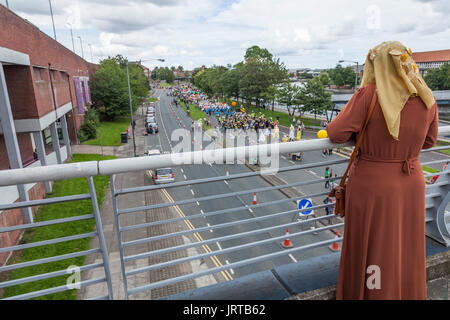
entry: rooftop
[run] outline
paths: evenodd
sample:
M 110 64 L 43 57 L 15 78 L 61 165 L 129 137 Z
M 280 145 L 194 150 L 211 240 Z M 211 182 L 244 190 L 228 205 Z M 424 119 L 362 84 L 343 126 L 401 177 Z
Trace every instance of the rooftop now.
M 443 62 L 450 61 L 450 49 L 446 50 L 431 51 L 423 52 L 414 52 L 412 57 L 415 61 L 420 63 L 431 62 Z

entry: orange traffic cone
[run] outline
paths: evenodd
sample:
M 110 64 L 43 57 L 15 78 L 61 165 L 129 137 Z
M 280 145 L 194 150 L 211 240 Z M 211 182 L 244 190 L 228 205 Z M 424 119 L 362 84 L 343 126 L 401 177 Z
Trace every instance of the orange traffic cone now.
M 230 169 L 226 168 L 226 176 L 229 176 L 229 170 Z
M 280 244 L 285 248 L 292 248 L 293 246 L 293 244 L 291 242 L 289 238 L 287 238 Z M 287 236 L 289 233 L 289 231 L 287 227 L 286 234 Z
M 334 242 L 333 244 L 329 246 L 329 248 L 330 250 L 335 252 L 340 251 L 339 243 L 338 242 Z M 336 230 L 336 234 L 335 238 L 336 240 L 339 236 L 339 234 Z
M 253 203 L 251 204 L 256 205 L 257 203 L 256 192 L 254 192 L 253 199 Z

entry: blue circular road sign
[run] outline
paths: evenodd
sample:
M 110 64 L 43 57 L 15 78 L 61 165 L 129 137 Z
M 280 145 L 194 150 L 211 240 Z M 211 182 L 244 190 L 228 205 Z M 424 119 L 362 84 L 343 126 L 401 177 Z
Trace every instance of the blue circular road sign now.
M 299 201 L 298 202 L 298 208 L 299 210 L 309 208 L 313 206 L 312 201 L 309 199 L 303 199 Z M 312 210 L 304 210 L 306 211 L 301 211 L 300 214 L 305 215 L 309 215 L 314 211 Z

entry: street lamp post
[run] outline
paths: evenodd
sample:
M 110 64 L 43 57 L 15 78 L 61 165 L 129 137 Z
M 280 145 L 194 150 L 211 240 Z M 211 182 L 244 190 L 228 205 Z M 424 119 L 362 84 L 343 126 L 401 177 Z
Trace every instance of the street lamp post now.
M 75 54 L 75 49 L 74 42 L 73 33 L 72 24 L 68 22 L 66 22 L 68 23 L 66 24 L 70 26 L 71 36 L 72 43 L 73 47 L 73 51 Z
M 51 16 L 53 28 L 54 34 L 54 39 L 57 40 L 56 37 L 56 33 L 54 21 L 52 8 L 51 1 L 52 0 L 49 0 L 49 4 Z
M 82 39 L 79 35 L 78 37 L 80 40 L 82 55 L 83 60 L 84 58 L 84 54 L 82 42 Z
M 141 62 L 148 61 L 157 60 L 162 62 L 166 61 L 163 59 L 146 59 L 148 60 L 131 61 L 127 61 L 126 66 L 127 79 L 128 87 L 129 99 L 130 107 L 131 123 L 133 139 L 133 143 L 134 157 L 136 157 L 136 152 L 135 133 L 135 129 L 134 131 L 135 124 L 133 114 L 132 101 L 131 90 L 129 72 L 129 64 L 136 64 L 136 63 L 140 64 Z
M 359 62 L 344 60 L 340 60 L 339 63 L 348 62 L 350 62 L 356 64 L 356 72 L 355 81 L 355 85 L 354 89 L 356 93 L 358 83 L 359 69 Z

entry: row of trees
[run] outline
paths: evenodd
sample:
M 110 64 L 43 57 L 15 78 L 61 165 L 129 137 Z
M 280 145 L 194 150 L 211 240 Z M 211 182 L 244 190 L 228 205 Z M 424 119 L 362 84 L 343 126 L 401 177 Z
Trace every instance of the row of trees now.
M 156 67 L 155 67 L 151 74 L 151 78 L 154 80 L 164 80 L 169 83 L 172 83 L 175 79 L 174 69 L 175 70 L 176 70 L 175 67 L 171 67 L 170 69 L 167 67 L 160 68 Z M 181 67 L 181 69 L 182 69 L 181 65 L 179 68 Z
M 127 61 L 121 54 L 114 57 L 109 57 L 101 61 L 97 70 L 91 77 L 90 87 L 93 103 L 93 107 L 99 111 L 101 118 L 111 121 L 118 117 L 130 114 L 128 84 L 126 71 Z M 150 88 L 148 80 L 144 73 L 142 67 L 136 64 L 129 64 L 129 74 L 133 109 L 136 110 L 142 102 L 144 98 L 148 96 Z
M 245 99 L 246 103 L 264 107 L 271 106 L 273 110 L 276 101 L 287 106 L 291 117 L 297 110 L 301 115 L 307 111 L 311 111 L 317 114 L 324 114 L 327 109 L 331 107 L 331 94 L 325 90 L 325 84 L 317 78 L 310 80 L 302 87 L 291 84 L 287 70 L 283 63 L 272 55 L 267 49 L 262 49 L 256 45 L 247 49 L 244 60 L 233 66 L 214 66 L 210 68 L 203 68 L 194 71 L 192 80 L 194 85 L 201 89 L 210 96 L 220 97 L 224 99 Z
M 432 90 L 450 90 L 450 63 L 447 63 L 440 67 L 441 68 L 433 69 L 429 70 L 425 76 L 424 79 Z

